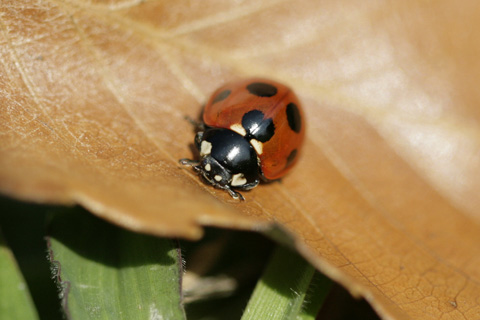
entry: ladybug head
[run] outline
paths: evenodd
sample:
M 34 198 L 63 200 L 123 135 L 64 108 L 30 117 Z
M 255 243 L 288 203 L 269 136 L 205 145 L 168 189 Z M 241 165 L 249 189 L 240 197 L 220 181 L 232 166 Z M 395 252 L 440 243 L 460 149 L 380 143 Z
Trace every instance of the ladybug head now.
M 224 187 L 230 185 L 232 178 L 232 174 L 224 167 L 214 158 L 210 155 L 205 155 L 202 160 L 199 166 L 199 169 L 202 174 L 204 178 L 212 184 L 220 187 Z
M 222 189 L 237 188 L 245 190 L 250 189 L 259 184 L 259 169 L 257 155 L 254 149 L 247 139 L 235 132 L 227 129 L 212 128 L 196 134 L 195 143 L 200 153 L 201 160 L 196 169 L 201 172 L 204 178 L 212 184 Z

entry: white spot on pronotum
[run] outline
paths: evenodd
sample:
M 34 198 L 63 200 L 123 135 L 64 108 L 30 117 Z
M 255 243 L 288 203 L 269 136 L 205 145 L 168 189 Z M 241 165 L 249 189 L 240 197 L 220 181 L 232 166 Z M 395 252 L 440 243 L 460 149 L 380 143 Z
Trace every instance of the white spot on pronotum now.
M 217 182 L 221 181 L 222 179 L 223 178 L 219 175 L 215 175 L 214 178 Z
M 243 136 L 245 136 L 247 133 L 243 126 L 240 124 L 234 124 L 230 126 L 230 128 L 231 130 L 236 132 Z
M 212 145 L 210 142 L 204 140 L 203 142 L 202 140 L 200 151 L 200 156 L 204 156 L 209 154 L 211 153 Z
M 206 171 L 210 171 L 211 170 L 211 166 L 208 162 L 204 167 Z
M 234 186 L 239 186 L 243 185 L 248 181 L 245 178 L 243 173 L 239 173 L 234 175 L 233 174 L 231 185 Z
M 160 312 L 159 311 L 154 303 L 152 303 L 149 308 L 149 320 L 162 320 L 164 319 Z
M 250 142 L 252 146 L 253 146 L 259 156 L 260 155 L 263 153 L 263 143 L 255 139 L 251 139 Z

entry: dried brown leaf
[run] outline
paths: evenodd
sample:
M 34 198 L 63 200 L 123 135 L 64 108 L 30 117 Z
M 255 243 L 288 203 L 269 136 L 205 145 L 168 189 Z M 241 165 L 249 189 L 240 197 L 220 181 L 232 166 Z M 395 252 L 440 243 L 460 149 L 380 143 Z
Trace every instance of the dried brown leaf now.
M 345 1 L 195 1 L 54 1 L 6 0 L 0 6 L 0 191 L 19 198 L 50 203 L 79 203 L 104 218 L 131 229 L 160 235 L 198 238 L 204 225 L 251 229 L 259 229 L 275 221 L 294 234 L 298 248 L 317 267 L 356 293 L 366 297 L 383 318 L 474 319 L 480 316 L 480 197 L 480 140 L 479 46 L 475 31 L 479 26 L 480 8 L 476 1 L 398 2 L 365 1 L 361 4 Z M 245 194 L 247 202 L 237 203 L 224 192 L 209 187 L 176 160 L 191 156 L 192 129 L 183 116 L 196 116 L 210 93 L 223 82 L 247 76 L 267 76 L 292 85 L 303 101 L 308 121 L 307 141 L 297 168 L 281 182 L 263 185 Z

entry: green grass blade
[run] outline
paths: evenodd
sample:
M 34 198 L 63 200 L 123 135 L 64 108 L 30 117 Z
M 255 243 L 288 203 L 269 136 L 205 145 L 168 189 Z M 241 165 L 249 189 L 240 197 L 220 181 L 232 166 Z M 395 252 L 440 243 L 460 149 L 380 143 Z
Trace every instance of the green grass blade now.
M 283 247 L 278 247 L 273 255 L 269 264 L 266 269 L 264 274 L 258 283 L 248 304 L 242 320 L 261 319 L 269 319 L 273 320 L 282 319 L 298 319 L 302 317 L 307 316 L 315 310 L 319 309 L 323 300 L 318 300 L 311 297 L 307 301 L 306 298 L 312 284 L 312 280 L 315 273 L 315 269 L 299 255 L 292 251 Z M 318 303 L 313 307 L 308 307 L 308 301 L 311 306 L 312 302 Z M 311 309 L 309 312 L 304 311 Z
M 332 281 L 317 271 L 316 271 L 311 282 L 305 299 L 304 306 L 300 313 L 297 317 L 297 320 L 315 320 L 319 311 L 323 304 L 329 292 L 332 285 Z
M 27 320 L 34 319 L 38 319 L 38 316 L 27 287 L 15 260 L 11 252 L 4 242 L 2 234 L 0 232 L 0 318 L 3 320 L 8 320 L 23 319 Z
M 171 240 L 138 234 L 118 228 L 92 216 L 87 212 L 78 209 L 53 217 L 50 228 L 49 246 L 52 264 L 58 280 L 65 313 L 68 319 L 177 319 L 186 319 L 181 301 L 181 291 L 180 287 L 182 271 L 180 255 L 175 243 Z

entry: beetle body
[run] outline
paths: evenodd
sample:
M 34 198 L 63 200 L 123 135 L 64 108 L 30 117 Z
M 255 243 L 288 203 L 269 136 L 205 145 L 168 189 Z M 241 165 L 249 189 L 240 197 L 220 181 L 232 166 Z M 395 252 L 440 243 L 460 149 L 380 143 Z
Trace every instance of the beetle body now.
M 254 78 L 226 84 L 215 91 L 210 98 L 205 107 L 203 114 L 204 131 L 198 132 L 195 139 L 195 144 L 200 153 L 200 161 L 182 159 L 181 164 L 192 165 L 208 181 L 214 186 L 227 190 L 233 198 L 242 198 L 241 194 L 231 189 L 249 190 L 258 185 L 260 180 L 269 181 L 281 178 L 291 169 L 296 162 L 305 134 L 305 127 L 303 119 L 303 112 L 298 99 L 291 89 L 284 85 L 274 81 L 258 78 Z

